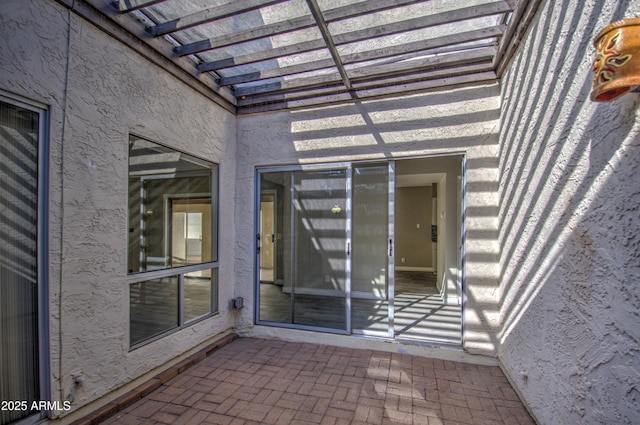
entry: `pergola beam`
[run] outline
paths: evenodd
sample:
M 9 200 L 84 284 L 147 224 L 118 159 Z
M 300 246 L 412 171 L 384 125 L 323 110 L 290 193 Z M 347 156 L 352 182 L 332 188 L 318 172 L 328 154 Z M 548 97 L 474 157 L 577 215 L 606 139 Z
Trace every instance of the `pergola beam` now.
M 378 49 L 346 55 L 341 58 L 342 63 L 346 65 L 375 60 L 395 57 L 420 52 L 424 54 L 433 49 L 501 36 L 505 29 L 505 26 L 495 26 L 451 35 Z M 325 59 L 322 60 L 268 70 L 253 72 L 219 79 L 219 85 L 229 85 L 240 84 L 259 80 L 280 77 L 328 68 L 332 66 L 331 60 Z
M 444 74 L 439 71 L 435 71 L 421 79 L 417 79 L 398 85 L 394 84 L 385 86 L 375 84 L 359 87 L 355 84 L 355 95 L 359 98 L 364 98 L 368 99 L 385 97 L 402 94 L 407 95 L 432 90 L 441 90 L 446 88 L 466 86 L 492 82 L 496 80 L 496 75 L 489 64 L 480 64 L 462 68 L 455 73 L 450 69 L 448 74 Z M 240 115 L 287 109 L 295 109 L 347 102 L 353 101 L 353 92 L 332 89 L 317 92 L 289 93 L 239 99 L 238 114 Z
M 216 7 L 210 8 L 156 25 L 148 27 L 147 30 L 152 36 L 160 36 L 183 30 L 222 19 L 238 15 L 283 2 L 289 0 L 272 0 L 268 1 L 260 0 L 237 0 L 232 3 L 230 3 Z
M 392 24 L 378 26 L 356 31 L 335 35 L 334 40 L 337 45 L 341 45 L 369 39 L 398 34 L 411 31 L 482 17 L 506 13 L 511 11 L 509 5 L 503 1 L 468 7 L 425 16 L 403 20 Z
M 421 59 L 416 59 L 399 63 L 371 66 L 350 70 L 350 78 L 353 83 L 360 81 L 373 80 L 416 73 L 440 68 L 444 68 L 480 62 L 491 62 L 496 51 L 496 47 L 486 47 L 466 51 L 432 56 Z M 341 84 L 341 76 L 336 72 L 304 78 L 297 78 L 285 80 L 259 86 L 237 87 L 235 92 L 238 98 L 280 91 L 299 91 L 329 85 Z
M 252 41 L 277 35 L 286 33 L 290 33 L 311 27 L 316 26 L 316 20 L 311 16 L 303 16 L 287 21 L 274 23 L 257 28 L 253 28 L 233 34 L 198 41 L 180 46 L 175 48 L 175 52 L 180 56 L 192 54 L 228 46 L 234 44 Z M 399 0 L 392 2 L 385 0 L 371 0 L 354 5 L 344 6 L 328 10 L 323 13 L 324 23 L 329 23 L 356 17 L 375 12 L 386 10 L 420 2 L 416 0 Z M 340 44 L 336 40 L 336 44 Z
M 344 64 L 351 64 L 387 58 L 414 53 L 420 53 L 425 54 L 434 49 L 449 46 L 453 46 L 480 40 L 489 40 L 492 38 L 501 36 L 505 30 L 505 26 L 494 26 L 460 33 L 443 36 L 425 40 L 386 47 L 378 49 L 350 54 L 343 57 Z
M 254 63 L 302 53 L 322 49 L 326 46 L 321 38 L 309 41 L 288 45 L 273 49 L 267 50 L 221 59 L 216 61 L 204 62 L 197 66 L 200 72 L 214 71 L 216 70 Z
M 246 42 L 252 41 L 290 32 L 317 26 L 312 16 L 303 16 L 287 21 L 278 22 L 247 30 L 195 42 L 176 47 L 174 50 L 178 56 L 183 56 L 198 53 L 209 50 Z
M 331 35 L 325 22 L 320 9 L 317 4 L 316 0 L 307 0 L 307 3 L 315 20 L 332 58 L 344 84 L 347 89 L 351 89 L 351 83 L 350 81 L 339 54 L 334 43 Z
M 137 10 L 146 7 L 161 3 L 167 0 L 114 0 L 114 4 L 118 11 L 122 13 L 125 13 Z
M 335 35 L 331 38 L 336 46 L 387 36 L 398 34 L 405 32 L 427 28 L 451 22 L 456 22 L 482 16 L 489 16 L 510 11 L 510 7 L 504 2 L 499 2 L 459 9 L 449 12 L 445 12 L 409 20 L 408 24 L 402 22 L 363 29 Z M 275 49 L 246 54 L 217 61 L 205 62 L 197 66 L 199 71 L 204 72 L 233 67 L 268 60 L 299 53 L 322 49 L 325 45 L 322 40 L 318 39 Z
M 525 36 L 527 30 L 531 22 L 534 18 L 543 0 L 521 0 L 520 4 L 511 17 L 511 21 L 508 26 L 505 36 L 502 38 L 501 43 L 494 59 L 494 67 L 499 78 L 501 77 L 512 56 Z

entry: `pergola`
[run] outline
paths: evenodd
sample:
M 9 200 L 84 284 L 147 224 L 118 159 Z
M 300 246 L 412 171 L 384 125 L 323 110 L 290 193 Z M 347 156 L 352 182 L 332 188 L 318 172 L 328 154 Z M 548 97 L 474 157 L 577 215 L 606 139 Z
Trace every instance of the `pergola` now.
M 497 81 L 501 76 L 542 0 L 163 0 L 58 0 L 198 90 L 233 113 L 240 114 L 323 105 L 333 103 Z

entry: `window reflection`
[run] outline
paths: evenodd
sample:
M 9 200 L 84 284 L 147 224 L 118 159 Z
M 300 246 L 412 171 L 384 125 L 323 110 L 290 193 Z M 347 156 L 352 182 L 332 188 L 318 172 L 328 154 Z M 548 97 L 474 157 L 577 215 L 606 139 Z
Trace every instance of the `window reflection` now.
M 129 169 L 129 223 L 128 268 L 129 273 L 134 273 L 211 262 L 217 259 L 214 240 L 217 232 L 213 215 L 212 191 L 215 186 L 212 181 L 218 166 L 214 164 L 131 135 Z

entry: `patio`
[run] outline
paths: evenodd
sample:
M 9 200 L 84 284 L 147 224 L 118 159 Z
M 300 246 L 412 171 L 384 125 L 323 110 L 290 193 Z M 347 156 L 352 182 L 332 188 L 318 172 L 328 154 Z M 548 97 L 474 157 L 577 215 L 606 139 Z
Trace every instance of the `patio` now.
M 105 415 L 88 418 L 84 423 L 123 424 L 427 424 L 509 424 L 522 425 L 534 423 L 500 368 L 448 361 L 405 354 L 251 338 L 239 338 L 223 346 L 188 368 L 175 369 L 170 379 L 154 378 L 165 382 L 156 382 L 155 389 L 139 400 L 115 413 L 113 406 L 107 419 Z

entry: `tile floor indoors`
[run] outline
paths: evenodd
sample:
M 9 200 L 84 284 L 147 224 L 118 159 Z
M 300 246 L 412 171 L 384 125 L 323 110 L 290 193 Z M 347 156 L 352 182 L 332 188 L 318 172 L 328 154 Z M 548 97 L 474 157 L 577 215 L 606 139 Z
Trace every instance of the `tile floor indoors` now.
M 354 424 L 467 424 L 480 425 L 507 424 L 522 425 L 534 423 L 499 367 L 482 366 L 394 353 L 311 344 L 249 338 L 240 338 L 224 346 L 158 387 L 146 396 L 101 422 L 105 425 L 116 424 Z

